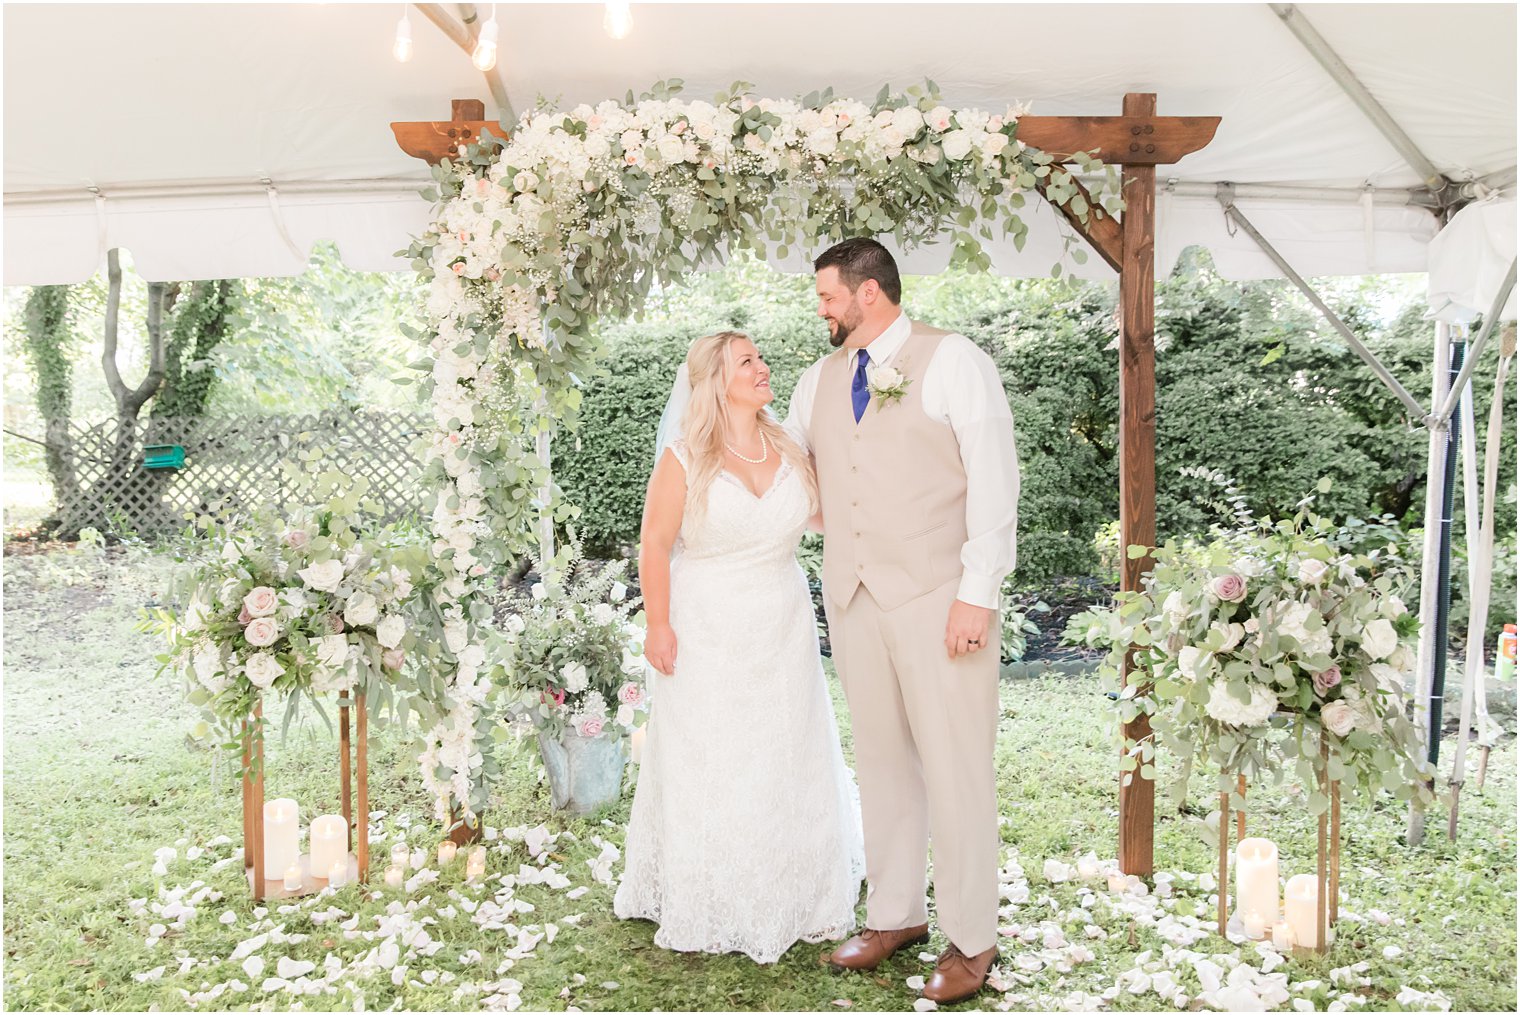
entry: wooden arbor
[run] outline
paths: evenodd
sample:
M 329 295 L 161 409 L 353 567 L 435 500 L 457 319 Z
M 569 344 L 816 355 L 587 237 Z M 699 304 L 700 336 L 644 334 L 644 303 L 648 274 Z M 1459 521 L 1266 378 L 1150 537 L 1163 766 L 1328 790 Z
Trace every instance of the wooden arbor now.
M 1155 546 L 1154 242 L 1156 165 L 1173 164 L 1210 143 L 1220 122 L 1220 117 L 1158 117 L 1155 93 L 1126 94 L 1121 116 L 1026 116 L 1019 120 L 1018 138 L 1048 153 L 1090 152 L 1106 163 L 1121 165 L 1125 208 L 1121 221 L 1091 213 L 1086 223 L 1059 206 L 1071 225 L 1119 275 L 1121 315 L 1120 342 L 1120 482 L 1122 546 Z M 500 124 L 486 120 L 481 100 L 454 100 L 449 121 L 399 122 L 391 124 L 397 142 L 406 153 L 434 165 L 455 153 L 460 145 L 478 141 L 485 129 L 500 134 Z M 1120 783 L 1119 865 L 1125 873 L 1146 875 L 1153 871 L 1154 782 L 1140 777 L 1138 768 L 1128 786 Z M 1132 559 L 1125 555 L 1121 588 L 1135 591 L 1153 563 L 1149 555 Z M 1150 737 L 1149 721 L 1144 716 L 1124 728 L 1129 741 Z

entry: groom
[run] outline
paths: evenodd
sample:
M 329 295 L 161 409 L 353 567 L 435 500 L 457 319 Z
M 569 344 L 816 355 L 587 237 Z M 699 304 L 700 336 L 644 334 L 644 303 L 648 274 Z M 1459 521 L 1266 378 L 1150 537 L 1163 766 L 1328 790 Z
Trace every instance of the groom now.
M 1014 566 L 1019 476 L 1011 415 L 994 361 L 967 338 L 909 320 L 900 309 L 901 282 L 894 258 L 878 241 L 856 237 L 835 245 L 815 260 L 818 314 L 827 321 L 835 352 L 811 366 L 796 386 L 787 425 L 815 457 L 825 530 L 823 584 L 833 656 L 850 706 L 864 826 L 868 879 L 866 929 L 831 953 L 829 963 L 841 970 L 871 970 L 899 949 L 928 940 L 925 874 L 929 842 L 933 843 L 934 891 L 939 927 L 950 941 L 922 995 L 941 1004 L 964 1000 L 980 990 L 996 957 L 999 843 L 993 749 L 998 722 L 999 588 Z

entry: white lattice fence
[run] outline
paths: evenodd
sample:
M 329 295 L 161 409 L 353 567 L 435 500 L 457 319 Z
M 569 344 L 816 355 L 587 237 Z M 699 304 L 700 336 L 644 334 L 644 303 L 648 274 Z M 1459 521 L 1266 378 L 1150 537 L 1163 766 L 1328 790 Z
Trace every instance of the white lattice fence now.
M 384 520 L 395 520 L 420 506 L 417 482 L 421 470 L 410 449 L 424 425 L 421 417 L 369 412 L 336 411 L 313 415 L 182 420 L 154 419 L 141 422 L 122 433 L 115 421 L 75 430 L 72 451 L 77 481 L 77 491 L 60 497 L 58 512 L 66 532 L 90 525 L 106 531 L 129 529 L 141 535 L 166 535 L 184 527 L 187 514 L 225 513 L 283 501 L 288 492 L 278 462 L 310 448 L 322 448 L 328 453 L 324 463 L 370 480 L 370 494 L 382 507 Z M 144 467 L 144 448 L 156 445 L 183 446 L 186 460 L 183 468 L 150 470 Z

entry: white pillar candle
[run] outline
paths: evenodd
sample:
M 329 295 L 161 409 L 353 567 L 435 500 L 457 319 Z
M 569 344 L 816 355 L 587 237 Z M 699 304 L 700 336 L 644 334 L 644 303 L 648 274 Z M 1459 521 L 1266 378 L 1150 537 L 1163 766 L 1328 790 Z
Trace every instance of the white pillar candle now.
M 302 870 L 298 862 L 289 866 L 283 874 L 283 888 L 288 891 L 298 891 L 303 887 L 304 879 Z
M 263 810 L 264 879 L 269 880 L 282 879 L 290 866 L 298 861 L 300 853 L 299 843 L 300 839 L 299 810 L 297 801 L 289 798 L 282 798 L 265 802 Z
M 473 881 L 484 877 L 486 860 L 486 850 L 484 846 L 475 846 L 469 852 L 467 858 L 467 869 L 466 873 L 467 879 Z
M 331 866 L 328 873 L 328 883 L 330 887 L 342 887 L 347 881 L 349 870 L 348 860 L 346 854 L 344 858 Z
M 312 819 L 309 831 L 309 843 L 312 872 L 328 872 L 341 861 L 346 866 L 348 852 L 347 843 L 347 823 L 341 815 L 323 815 Z
M 405 876 L 403 868 L 393 865 L 388 867 L 385 876 L 386 885 L 390 888 L 395 889 L 399 889 L 404 886 Z
M 1257 913 L 1264 927 L 1273 925 L 1279 917 L 1279 887 L 1278 850 L 1274 843 L 1264 838 L 1246 838 L 1236 848 L 1236 912 L 1243 914 Z
M 1252 910 L 1246 914 L 1243 920 L 1243 929 L 1246 937 L 1255 940 L 1262 940 L 1266 935 L 1266 923 L 1259 912 Z
M 438 861 L 441 866 L 445 866 L 451 863 L 455 858 L 457 854 L 457 844 L 451 840 L 445 840 L 439 843 L 438 852 Z
M 1318 886 L 1316 876 L 1309 874 L 1298 874 L 1287 881 L 1285 901 L 1286 920 L 1291 931 L 1294 946 L 1304 948 L 1317 948 L 1319 944 L 1317 904 L 1318 900 Z
M 399 841 L 392 845 L 390 857 L 392 865 L 404 868 L 409 864 L 410 858 L 410 850 L 405 841 Z
M 640 765 L 646 734 L 645 727 L 638 727 L 632 731 L 630 736 L 631 752 L 631 761 L 635 766 Z
M 1278 951 L 1285 952 L 1289 951 L 1293 945 L 1293 937 L 1290 925 L 1285 921 L 1279 921 L 1273 925 L 1272 936 L 1273 945 Z

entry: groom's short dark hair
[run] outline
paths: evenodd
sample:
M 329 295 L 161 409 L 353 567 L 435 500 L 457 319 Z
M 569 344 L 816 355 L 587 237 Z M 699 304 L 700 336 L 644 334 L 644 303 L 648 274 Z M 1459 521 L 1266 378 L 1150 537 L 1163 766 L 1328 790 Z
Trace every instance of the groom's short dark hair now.
M 882 291 L 895 306 L 901 302 L 901 280 L 895 259 L 881 243 L 868 237 L 854 237 L 835 244 L 814 260 L 815 273 L 827 267 L 837 267 L 841 279 L 853 294 L 866 279 L 875 279 Z

